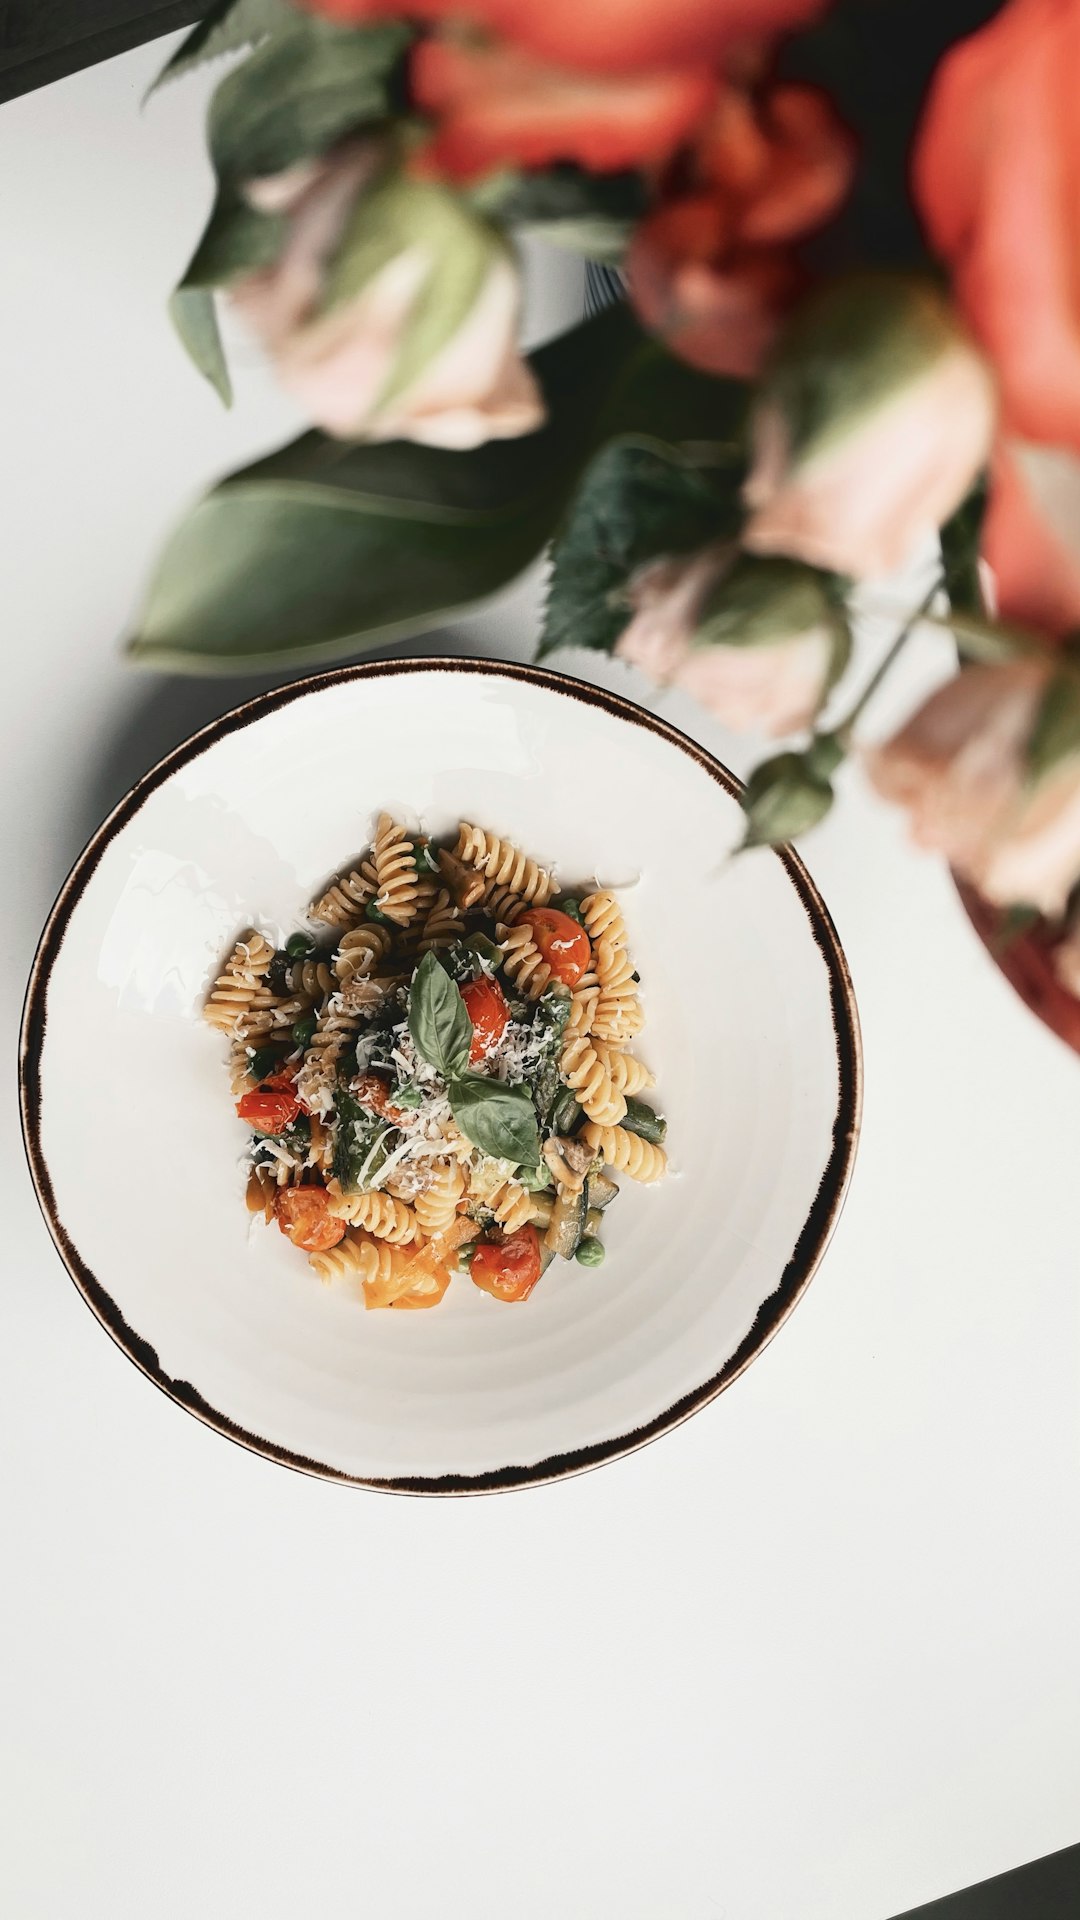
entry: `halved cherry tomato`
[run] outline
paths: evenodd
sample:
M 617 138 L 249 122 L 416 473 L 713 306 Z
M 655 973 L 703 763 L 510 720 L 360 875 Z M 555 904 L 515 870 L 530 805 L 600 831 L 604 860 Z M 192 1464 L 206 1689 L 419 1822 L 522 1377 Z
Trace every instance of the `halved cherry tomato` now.
M 357 1078 L 352 1084 L 352 1091 L 356 1101 L 378 1115 L 393 1121 L 401 1118 L 401 1110 L 389 1104 L 389 1085 L 380 1075 L 373 1073 L 365 1073 Z
M 522 922 L 529 926 L 536 945 L 555 978 L 570 988 L 576 986 L 591 963 L 591 945 L 586 930 L 568 915 L 555 908 L 536 908 L 522 916 Z
M 536 1225 L 528 1224 L 509 1236 L 496 1240 L 482 1241 L 477 1244 L 469 1268 L 470 1276 L 475 1284 L 494 1298 L 506 1302 L 518 1302 L 526 1299 L 540 1277 L 541 1269 L 540 1237 Z
M 276 1197 L 275 1210 L 280 1230 L 299 1248 L 308 1252 L 324 1252 L 339 1243 L 345 1232 L 345 1223 L 329 1213 L 327 1192 L 318 1186 L 282 1188 Z
M 475 1065 L 502 1036 L 509 1021 L 509 1010 L 501 989 L 496 981 L 482 974 L 462 987 L 461 995 L 473 1026 L 473 1037 L 470 1050 L 470 1064 Z
M 302 1110 L 302 1104 L 289 1084 L 289 1091 L 283 1088 L 275 1089 L 266 1082 L 259 1088 L 243 1096 L 236 1104 L 237 1116 L 259 1133 L 273 1135 L 280 1134 L 295 1120 Z

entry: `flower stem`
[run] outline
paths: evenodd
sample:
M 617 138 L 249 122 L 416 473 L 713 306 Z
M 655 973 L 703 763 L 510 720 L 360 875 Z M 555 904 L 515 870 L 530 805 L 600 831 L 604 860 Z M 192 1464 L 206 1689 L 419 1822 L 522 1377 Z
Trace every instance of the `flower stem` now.
M 883 656 L 845 719 L 830 731 L 830 736 L 845 753 L 849 749 L 856 724 L 887 675 L 912 631 L 928 612 L 935 598 L 945 583 L 943 575 L 939 575 L 919 604 L 907 618 Z

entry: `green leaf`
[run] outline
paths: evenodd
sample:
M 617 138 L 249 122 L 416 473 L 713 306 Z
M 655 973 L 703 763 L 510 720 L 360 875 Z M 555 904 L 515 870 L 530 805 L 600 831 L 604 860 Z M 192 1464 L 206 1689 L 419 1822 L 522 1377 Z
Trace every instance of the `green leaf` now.
M 1070 668 L 1064 668 L 1050 680 L 1042 699 L 1031 735 L 1027 743 L 1025 758 L 1029 780 L 1037 782 L 1053 772 L 1062 762 L 1080 756 L 1080 673 Z
M 266 41 L 219 85 L 211 103 L 208 125 L 210 153 L 219 180 L 236 182 L 275 175 L 300 161 L 323 152 L 349 132 L 385 118 L 390 108 L 389 86 L 392 73 L 411 38 L 411 29 L 393 23 L 356 30 L 294 13 L 290 25 Z
M 539 657 L 568 646 L 610 651 L 632 614 L 625 592 L 628 576 L 639 566 L 661 555 L 689 553 L 721 536 L 735 534 L 741 518 L 739 491 L 743 474 L 741 447 L 736 442 L 721 451 L 717 464 L 704 466 L 676 453 L 630 442 L 614 443 L 603 450 L 592 463 L 574 501 L 567 524 L 556 545 Z
M 809 757 L 795 752 L 785 752 L 760 764 L 751 775 L 741 799 L 748 826 L 743 848 L 784 843 L 807 831 L 820 822 L 830 810 L 834 796 L 829 780 L 816 771 Z
M 191 672 L 225 672 L 319 660 L 432 627 L 506 585 L 530 562 L 556 530 L 589 457 L 610 438 L 642 441 L 670 460 L 720 460 L 716 447 L 739 433 L 745 389 L 698 373 L 675 361 L 618 305 L 541 348 L 530 360 L 548 403 L 549 421 L 538 433 L 482 446 L 468 456 L 405 442 L 349 444 L 313 432 L 222 482 L 183 522 L 159 560 L 131 651 L 153 665 Z M 736 458 L 728 444 L 721 459 Z
M 634 225 L 647 208 L 648 198 L 642 175 L 631 171 L 609 174 L 591 174 L 572 164 L 561 164 L 548 171 L 521 173 L 508 171 L 486 178 L 469 196 L 480 209 L 505 226 L 541 235 L 546 241 L 614 265 L 621 260 Z
M 473 1027 L 458 986 L 448 975 L 434 952 L 428 952 L 420 962 L 409 993 L 409 1029 L 418 1054 L 449 1082 L 466 1072 L 473 1035 Z
M 982 531 L 988 497 L 987 477 L 984 472 L 966 498 L 940 529 L 944 584 L 952 609 L 983 619 L 987 612 L 978 570 Z
M 147 98 L 163 84 L 197 68 L 201 64 L 256 43 L 296 18 L 289 0 L 220 0 L 192 30 L 171 57 L 148 91 Z
M 468 1074 L 453 1081 L 449 1089 L 452 1112 L 463 1134 L 484 1153 L 529 1168 L 536 1167 L 540 1160 L 540 1142 L 535 1110 L 526 1088 L 520 1084 L 512 1086 L 474 1074 Z
M 232 388 L 220 336 L 213 294 L 208 288 L 180 286 L 169 300 L 169 310 L 176 332 L 196 367 L 211 383 L 226 406 L 231 405 Z
M 257 211 L 232 189 L 223 189 L 216 199 L 209 221 L 180 283 L 180 289 L 223 286 L 234 278 L 260 269 L 276 259 L 281 250 L 286 228 L 285 216 Z
M 357 1191 L 361 1174 L 366 1168 L 368 1179 L 381 1167 L 387 1157 L 386 1138 L 392 1130 L 380 1119 L 358 1103 L 349 1091 L 345 1077 L 339 1074 L 334 1096 L 338 1118 L 333 1159 L 333 1172 L 344 1193 Z

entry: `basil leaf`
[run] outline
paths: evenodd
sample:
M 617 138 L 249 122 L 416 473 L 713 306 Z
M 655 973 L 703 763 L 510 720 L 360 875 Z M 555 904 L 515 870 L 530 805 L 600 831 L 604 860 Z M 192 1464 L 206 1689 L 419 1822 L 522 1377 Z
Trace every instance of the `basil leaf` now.
M 451 1108 L 460 1129 L 473 1144 L 492 1157 L 506 1159 L 528 1168 L 536 1167 L 540 1160 L 540 1145 L 536 1114 L 531 1098 L 523 1083 L 512 1086 L 474 1074 L 465 1074 L 452 1081 L 449 1090 Z
M 450 1082 L 466 1072 L 473 1033 L 472 1024 L 456 983 L 449 977 L 434 952 L 428 952 L 421 961 L 411 987 L 409 1001 L 409 1029 L 420 1056 Z

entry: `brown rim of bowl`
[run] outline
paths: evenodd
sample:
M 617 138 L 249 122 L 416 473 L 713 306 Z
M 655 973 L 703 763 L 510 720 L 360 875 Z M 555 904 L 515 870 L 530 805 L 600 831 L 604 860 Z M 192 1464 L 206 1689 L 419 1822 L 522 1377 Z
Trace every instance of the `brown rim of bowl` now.
M 19 1078 L 24 1145 L 39 1204 L 58 1252 L 89 1307 L 125 1354 L 165 1394 L 221 1434 L 268 1459 L 313 1476 L 385 1492 L 425 1495 L 464 1495 L 510 1490 L 564 1479 L 630 1453 L 683 1422 L 742 1374 L 789 1316 L 816 1271 L 837 1222 L 849 1184 L 859 1130 L 862 1096 L 862 1053 L 857 1010 L 848 967 L 833 922 L 801 859 L 789 848 L 775 849 L 801 902 L 827 970 L 837 1056 L 838 1098 L 829 1159 L 817 1192 L 775 1292 L 763 1302 L 749 1332 L 718 1373 L 638 1429 L 528 1465 L 511 1465 L 482 1473 L 376 1478 L 349 1474 L 250 1433 L 208 1404 L 193 1383 L 167 1376 L 153 1347 L 127 1324 L 119 1307 L 83 1260 L 60 1217 L 41 1141 L 41 1062 L 50 976 L 72 915 L 106 848 L 158 787 L 220 739 L 309 694 L 350 681 L 445 672 L 522 681 L 578 701 L 652 732 L 687 755 L 730 795 L 738 798 L 742 784 L 712 755 L 675 727 L 617 694 L 552 670 L 518 663 L 437 658 L 369 663 L 322 672 L 260 695 L 224 714 L 171 751 L 135 783 L 88 842 L 61 888 L 42 933 L 29 978 L 20 1035 Z

